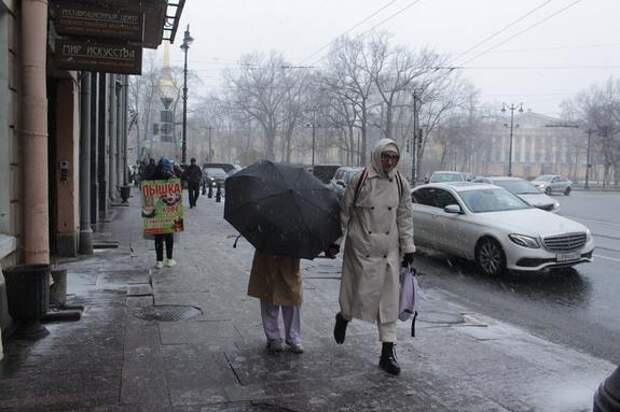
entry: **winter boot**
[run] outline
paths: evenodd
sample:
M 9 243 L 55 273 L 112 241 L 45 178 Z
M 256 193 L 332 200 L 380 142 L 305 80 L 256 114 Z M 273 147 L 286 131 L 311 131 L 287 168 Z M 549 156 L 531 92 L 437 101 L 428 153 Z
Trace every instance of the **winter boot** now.
M 342 344 L 345 340 L 346 330 L 348 322 L 342 315 L 340 312 L 336 316 L 336 321 L 334 329 L 334 337 L 337 344 Z
M 395 348 L 393 342 L 383 342 L 381 355 L 379 365 L 382 369 L 389 373 L 393 375 L 399 375 L 401 370 L 396 358 Z

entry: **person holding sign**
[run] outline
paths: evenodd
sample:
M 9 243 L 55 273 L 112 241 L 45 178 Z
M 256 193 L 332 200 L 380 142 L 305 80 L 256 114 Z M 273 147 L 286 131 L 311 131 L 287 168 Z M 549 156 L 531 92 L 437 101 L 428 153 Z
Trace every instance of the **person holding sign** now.
M 174 233 L 183 230 L 183 212 L 181 183 L 174 172 L 172 163 L 166 158 L 162 157 L 150 179 L 142 183 L 143 205 L 142 215 L 144 219 L 144 229 L 145 235 L 154 235 L 156 255 L 156 268 L 171 267 L 175 266 L 177 262 L 173 259 Z M 166 260 L 164 260 L 164 243 L 166 254 Z

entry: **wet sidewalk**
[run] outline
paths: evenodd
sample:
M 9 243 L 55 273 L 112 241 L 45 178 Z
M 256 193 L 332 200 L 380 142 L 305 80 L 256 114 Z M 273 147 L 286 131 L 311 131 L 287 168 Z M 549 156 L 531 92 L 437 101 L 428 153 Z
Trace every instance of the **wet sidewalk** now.
M 134 198 L 131 207 L 116 207 L 114 219 L 97 235 L 104 240 L 120 240 L 120 248 L 99 250 L 94 256 L 62 263 L 69 270 L 69 303 L 86 306 L 80 322 L 47 324 L 50 335 L 36 342 L 9 340 L 5 348 L 5 359 L 0 365 L 0 410 L 289 411 L 582 411 L 591 409 L 593 390 L 615 367 L 609 363 L 534 337 L 521 330 L 475 313 L 452 302 L 449 295 L 440 290 L 426 289 L 414 339 L 409 336 L 410 323 L 399 323 L 398 357 L 403 371 L 399 377 L 388 376 L 377 367 L 380 349 L 375 325 L 352 321 L 344 345 L 336 345 L 332 338 L 333 318 L 338 309 L 339 260 L 303 261 L 304 301 L 302 312 L 302 335 L 305 353 L 267 354 L 257 300 L 245 296 L 253 250 L 244 239 L 233 249 L 236 231 L 223 220 L 223 204 L 202 196 L 196 209 L 186 209 L 186 230 L 175 243 L 176 268 L 155 270 L 153 242 L 142 239 L 140 212 Z

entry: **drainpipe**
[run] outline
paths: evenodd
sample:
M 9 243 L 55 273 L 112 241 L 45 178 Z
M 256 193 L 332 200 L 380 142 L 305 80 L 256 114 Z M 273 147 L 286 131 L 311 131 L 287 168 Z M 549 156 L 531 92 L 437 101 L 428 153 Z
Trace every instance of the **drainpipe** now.
M 23 181 L 23 240 L 24 260 L 26 264 L 49 264 L 49 225 L 48 174 L 48 129 L 47 120 L 48 116 L 46 88 L 46 58 L 48 3 L 44 0 L 22 0 L 21 5 L 22 64 L 21 129 L 23 153 L 22 159 Z
M 93 254 L 92 233 L 90 214 L 90 201 L 91 167 L 90 163 L 91 157 L 91 121 L 90 117 L 91 111 L 91 74 L 88 72 L 82 72 L 80 89 L 81 93 L 80 118 L 80 180 L 80 188 L 79 192 L 80 202 L 80 229 L 79 254 L 89 255 Z

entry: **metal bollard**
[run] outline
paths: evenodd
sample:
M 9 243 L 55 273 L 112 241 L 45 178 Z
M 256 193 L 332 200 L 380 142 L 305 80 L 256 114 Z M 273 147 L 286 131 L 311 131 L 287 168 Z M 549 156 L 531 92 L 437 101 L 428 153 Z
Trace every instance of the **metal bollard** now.
M 216 195 L 216 202 L 221 202 L 222 193 L 221 192 L 221 186 L 218 182 L 217 186 Z

